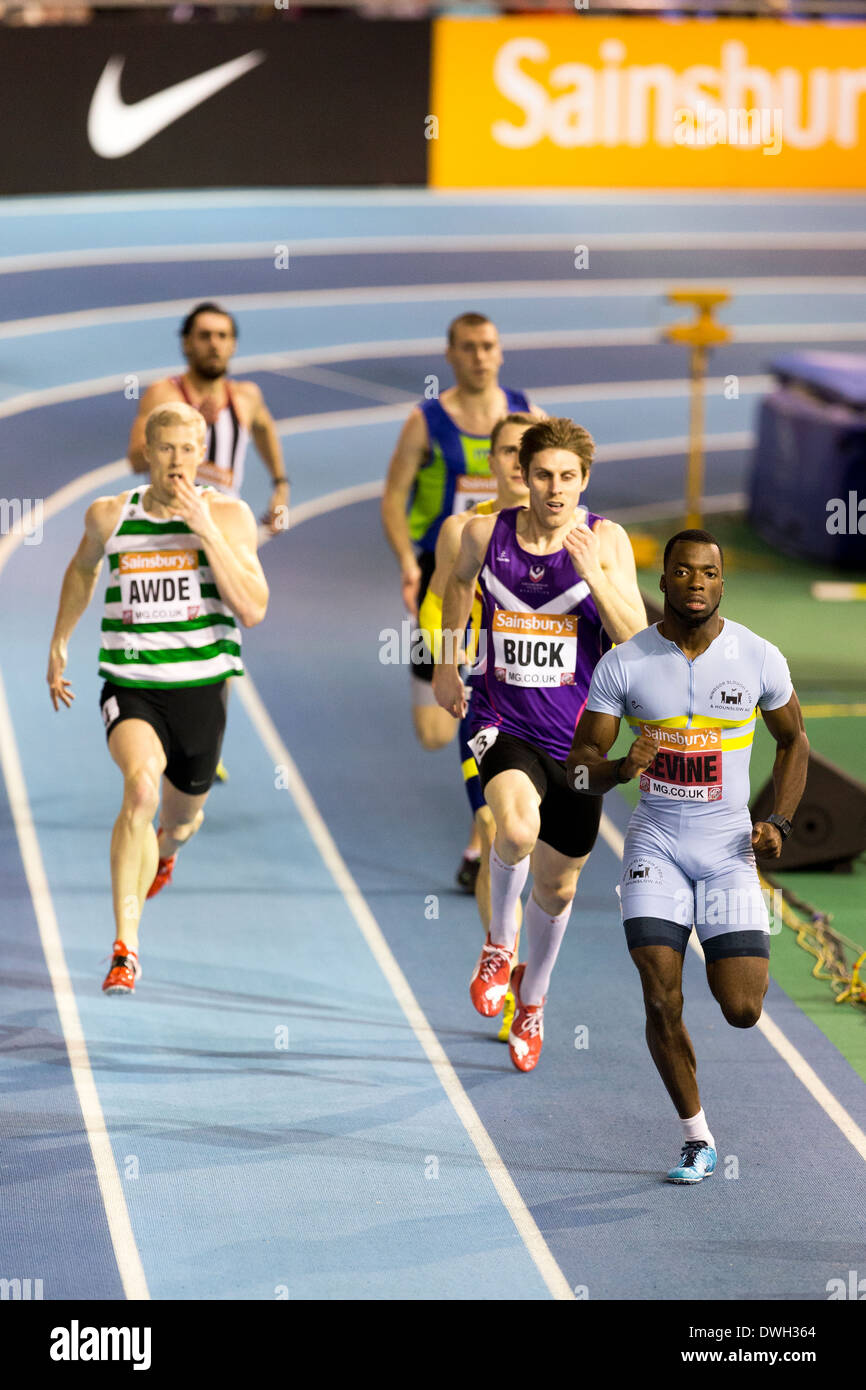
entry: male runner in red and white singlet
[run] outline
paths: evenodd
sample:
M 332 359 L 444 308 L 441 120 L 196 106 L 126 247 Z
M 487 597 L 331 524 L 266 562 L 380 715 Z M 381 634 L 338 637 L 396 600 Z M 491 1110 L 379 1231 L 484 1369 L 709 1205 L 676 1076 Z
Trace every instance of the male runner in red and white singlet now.
M 215 303 L 203 302 L 195 307 L 180 326 L 181 345 L 189 367 L 184 374 L 154 382 L 143 394 L 128 444 L 128 458 L 135 472 L 148 472 L 144 431 L 146 418 L 155 406 L 183 401 L 200 411 L 207 425 L 205 458 L 196 476 L 197 484 L 208 484 L 231 496 L 240 497 L 246 452 L 250 435 L 275 485 L 264 520 L 273 534 L 287 527 L 289 488 L 279 437 L 259 387 L 252 381 L 229 380 L 228 367 L 237 347 L 237 328 L 234 318 Z

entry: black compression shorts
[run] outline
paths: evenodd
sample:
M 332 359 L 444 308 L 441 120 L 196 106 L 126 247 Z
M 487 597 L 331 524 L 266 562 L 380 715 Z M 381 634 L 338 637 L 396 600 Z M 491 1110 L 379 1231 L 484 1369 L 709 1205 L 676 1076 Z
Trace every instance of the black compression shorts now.
M 99 698 L 107 737 L 122 720 L 139 719 L 153 726 L 163 746 L 167 762 L 164 776 L 180 792 L 189 795 L 202 795 L 211 788 L 219 761 L 226 720 L 228 681 L 203 686 L 160 689 L 123 687 L 106 680 Z
M 411 676 L 432 684 L 435 665 L 430 652 L 426 644 L 419 641 L 417 636 L 419 629 L 415 628 L 412 633 L 410 649 L 411 657 Z M 435 551 L 423 551 L 418 554 L 417 558 L 421 573 L 417 602 L 417 608 L 419 612 L 435 568 Z
M 483 752 L 479 761 L 479 772 L 483 789 L 499 773 L 514 769 L 526 773 L 541 798 L 539 839 L 568 858 L 581 858 L 590 852 L 597 837 L 602 808 L 602 797 L 576 792 L 569 788 L 566 777 L 566 765 L 535 746 L 508 733 L 499 732 Z M 489 731 L 490 725 L 475 727 L 474 736 L 483 727 Z

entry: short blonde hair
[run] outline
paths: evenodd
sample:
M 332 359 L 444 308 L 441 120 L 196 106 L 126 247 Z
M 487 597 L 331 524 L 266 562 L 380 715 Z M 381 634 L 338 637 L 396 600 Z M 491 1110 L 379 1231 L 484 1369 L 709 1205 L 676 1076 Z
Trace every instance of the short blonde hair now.
M 164 427 L 178 425 L 184 426 L 195 425 L 198 431 L 203 444 L 206 434 L 207 427 L 203 416 L 197 409 L 184 402 L 157 405 L 148 415 L 145 424 L 145 438 L 148 445 L 154 444 L 156 431 Z

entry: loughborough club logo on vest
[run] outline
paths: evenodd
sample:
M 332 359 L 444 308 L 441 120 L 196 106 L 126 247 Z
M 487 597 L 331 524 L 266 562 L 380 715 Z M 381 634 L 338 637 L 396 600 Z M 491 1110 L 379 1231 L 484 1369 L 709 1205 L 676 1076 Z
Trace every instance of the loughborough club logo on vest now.
M 727 716 L 732 719 L 744 718 L 751 714 L 755 702 L 748 688 L 739 681 L 726 679 L 715 686 L 709 694 L 708 707 L 714 713 Z

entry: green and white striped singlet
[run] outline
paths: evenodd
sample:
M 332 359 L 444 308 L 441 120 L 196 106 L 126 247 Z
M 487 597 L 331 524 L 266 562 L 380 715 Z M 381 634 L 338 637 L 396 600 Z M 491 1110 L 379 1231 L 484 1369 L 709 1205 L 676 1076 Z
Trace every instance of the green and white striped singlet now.
M 143 511 L 141 490 L 130 492 L 117 527 L 105 545 L 111 573 L 105 595 L 99 674 L 119 686 L 161 689 L 212 684 L 242 673 L 241 634 L 234 617 L 220 596 L 197 535 L 179 518 L 160 520 Z M 198 493 L 211 489 L 196 487 Z

